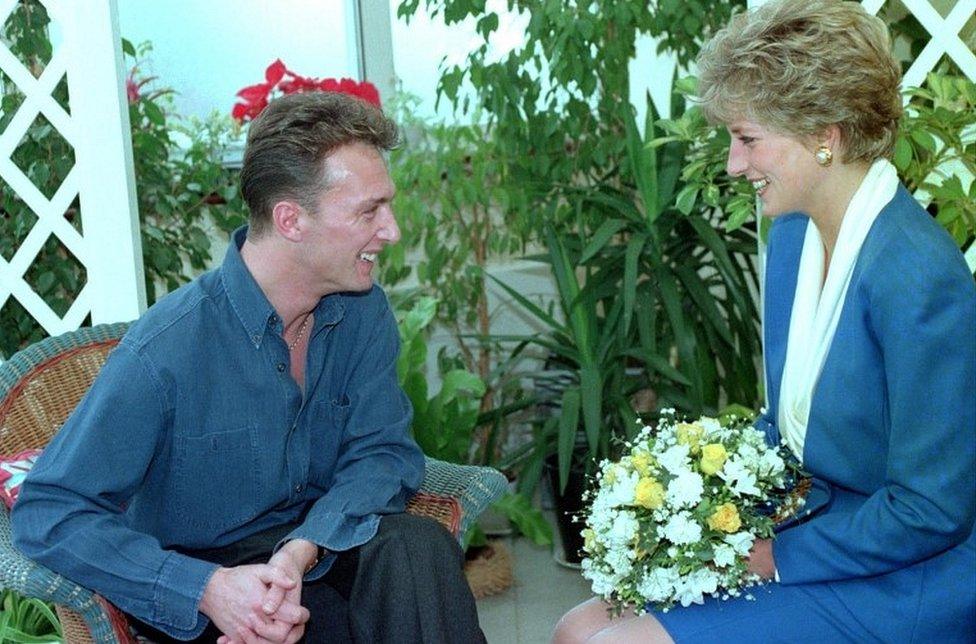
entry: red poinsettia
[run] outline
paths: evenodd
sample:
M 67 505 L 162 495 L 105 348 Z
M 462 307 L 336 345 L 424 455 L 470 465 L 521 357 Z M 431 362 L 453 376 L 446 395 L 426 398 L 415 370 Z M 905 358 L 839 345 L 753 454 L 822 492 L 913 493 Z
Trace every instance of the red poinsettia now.
M 380 107 L 380 99 L 377 87 L 366 81 L 360 82 L 347 78 L 338 79 L 330 78 L 321 79 L 301 76 L 287 69 L 281 60 L 277 59 L 265 70 L 265 82 L 245 87 L 236 94 L 241 100 L 232 107 L 232 117 L 242 124 L 254 119 L 262 112 L 273 96 L 315 91 L 338 92 L 354 96 Z

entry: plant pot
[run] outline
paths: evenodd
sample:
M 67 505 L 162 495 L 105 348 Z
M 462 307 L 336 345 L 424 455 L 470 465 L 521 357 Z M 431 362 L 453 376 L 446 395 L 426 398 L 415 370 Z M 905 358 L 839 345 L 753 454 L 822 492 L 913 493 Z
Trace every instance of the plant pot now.
M 565 490 L 560 491 L 559 473 L 557 456 L 554 454 L 546 457 L 545 468 L 552 491 L 555 506 L 557 527 L 563 547 L 563 563 L 577 568 L 582 560 L 583 539 L 581 532 L 584 526 L 582 521 L 574 521 L 572 517 L 581 515 L 583 507 L 583 493 L 585 489 L 586 478 L 583 468 L 577 466 L 571 467 Z

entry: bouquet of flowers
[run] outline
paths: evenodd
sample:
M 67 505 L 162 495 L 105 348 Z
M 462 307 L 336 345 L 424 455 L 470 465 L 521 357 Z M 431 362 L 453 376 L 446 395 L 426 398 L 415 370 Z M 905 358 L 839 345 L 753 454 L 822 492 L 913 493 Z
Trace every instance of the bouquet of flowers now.
M 747 558 L 755 539 L 772 537 L 774 522 L 770 515 L 795 511 L 802 502 L 788 493 L 794 476 L 782 450 L 768 447 L 763 433 L 744 420 L 735 419 L 723 426 L 716 418 L 703 417 L 694 422 L 678 422 L 673 410 L 665 410 L 656 431 L 644 426 L 633 441 L 624 444 L 625 454 L 616 462 L 604 461 L 584 498 L 586 507 L 582 569 L 595 594 L 602 596 L 619 614 L 628 604 L 641 614 L 649 601 L 666 610 L 678 603 L 684 606 L 705 601 L 703 596 L 736 597 L 760 579 L 747 571 Z

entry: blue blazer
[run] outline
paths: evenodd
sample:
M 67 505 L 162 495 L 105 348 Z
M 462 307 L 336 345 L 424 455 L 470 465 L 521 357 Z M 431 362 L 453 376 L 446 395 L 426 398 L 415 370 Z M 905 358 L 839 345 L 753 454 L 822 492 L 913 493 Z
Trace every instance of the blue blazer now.
M 805 469 L 825 482 L 831 499 L 807 520 L 781 532 L 773 543 L 774 559 L 783 584 L 827 584 L 859 620 L 873 620 L 872 628 L 894 641 L 940 641 L 976 637 L 976 538 L 973 531 L 976 514 L 976 284 L 954 242 L 902 186 L 871 227 L 857 260 L 838 326 L 813 396 L 803 455 Z M 761 420 L 776 440 L 775 422 L 800 256 L 808 218 L 795 213 L 777 219 L 771 229 L 768 248 L 764 312 L 764 337 L 769 409 Z

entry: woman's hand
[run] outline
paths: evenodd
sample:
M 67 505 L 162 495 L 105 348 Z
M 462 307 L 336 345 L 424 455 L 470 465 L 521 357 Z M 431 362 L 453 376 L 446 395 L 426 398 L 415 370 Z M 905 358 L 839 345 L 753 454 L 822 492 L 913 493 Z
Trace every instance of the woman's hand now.
M 750 553 L 747 567 L 748 571 L 757 575 L 764 579 L 773 579 L 775 575 L 775 564 L 773 556 L 771 539 L 760 539 L 755 541 Z

